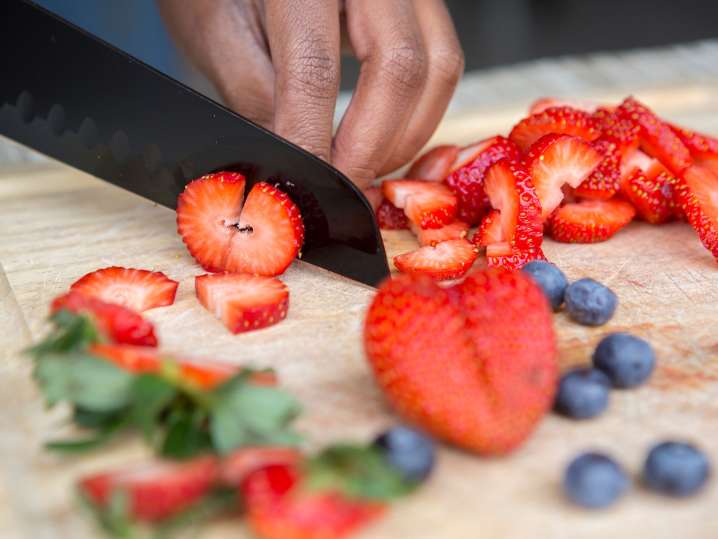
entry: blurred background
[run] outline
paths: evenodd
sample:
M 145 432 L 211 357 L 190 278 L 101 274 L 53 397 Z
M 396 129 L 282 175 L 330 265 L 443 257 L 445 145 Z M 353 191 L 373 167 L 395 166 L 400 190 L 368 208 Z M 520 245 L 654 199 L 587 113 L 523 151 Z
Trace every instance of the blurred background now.
M 467 71 L 547 57 L 658 46 L 704 39 L 718 36 L 718 0 L 546 0 L 448 0 L 447 4 L 454 18 L 465 53 Z M 211 92 L 209 85 L 185 63 L 168 36 L 153 0 L 38 0 L 39 3 L 146 62 L 204 92 Z M 346 60 L 343 66 L 342 90 L 352 89 L 359 68 L 356 61 Z

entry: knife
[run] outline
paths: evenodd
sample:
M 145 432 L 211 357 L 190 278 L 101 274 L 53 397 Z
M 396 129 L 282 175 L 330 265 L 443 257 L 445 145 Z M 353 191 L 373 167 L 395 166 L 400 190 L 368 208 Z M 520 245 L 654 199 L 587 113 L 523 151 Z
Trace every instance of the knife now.
M 231 170 L 243 172 L 249 184 L 262 180 L 277 184 L 298 204 L 305 222 L 306 236 L 302 260 L 372 286 L 390 274 L 384 248 L 371 206 L 358 188 L 336 169 L 307 152 L 27 0 L 1 0 L 0 5 L 0 134 L 85 172 L 172 209 L 187 182 L 212 171 Z

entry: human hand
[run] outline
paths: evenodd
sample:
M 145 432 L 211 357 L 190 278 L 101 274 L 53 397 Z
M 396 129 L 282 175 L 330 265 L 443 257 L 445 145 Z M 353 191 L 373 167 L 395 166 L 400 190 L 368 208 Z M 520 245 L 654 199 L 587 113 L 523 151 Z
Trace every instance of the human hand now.
M 449 14 L 442 0 L 249 0 L 159 0 L 160 8 L 170 30 L 189 57 L 213 82 L 229 107 L 335 165 L 361 187 L 408 162 L 428 140 L 441 119 L 463 70 L 463 55 Z M 342 43 L 361 61 L 360 77 L 350 104 L 333 138 L 332 123 L 339 86 Z

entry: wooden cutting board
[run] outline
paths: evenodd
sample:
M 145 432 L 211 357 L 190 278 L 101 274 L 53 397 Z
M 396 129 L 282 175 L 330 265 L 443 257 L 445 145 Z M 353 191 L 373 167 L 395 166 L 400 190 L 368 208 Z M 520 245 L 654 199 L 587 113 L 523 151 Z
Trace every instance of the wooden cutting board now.
M 181 282 L 175 305 L 146 313 L 157 326 L 164 350 L 277 369 L 283 384 L 303 402 L 304 412 L 299 425 L 315 447 L 340 439 L 366 440 L 396 420 L 372 380 L 361 346 L 363 316 L 374 290 L 298 261 L 283 277 L 292 292 L 288 319 L 273 328 L 232 337 L 194 298 L 192 277 L 201 272 L 176 236 L 173 212 L 66 167 L 11 171 L 0 176 L 0 347 L 2 376 L 0 441 L 5 517 L 0 523 L 2 537 L 94 537 L 97 533 L 79 511 L 72 495 L 73 481 L 83 473 L 145 457 L 145 449 L 128 439 L 114 445 L 109 451 L 80 458 L 61 458 L 41 450 L 41 443 L 66 429 L 64 410 L 45 411 L 29 376 L 29 364 L 16 352 L 43 333 L 48 303 L 78 277 L 100 266 L 119 265 L 160 270 Z M 566 462 L 579 451 L 599 448 L 616 456 L 635 477 L 648 446 L 667 437 L 686 438 L 702 445 L 718 467 L 718 266 L 687 224 L 677 223 L 656 227 L 635 223 L 606 243 L 588 246 L 545 243 L 545 253 L 573 279 L 589 275 L 614 288 L 621 301 L 616 315 L 606 327 L 591 329 L 571 324 L 562 313 L 556 316 L 562 367 L 587 363 L 598 339 L 608 331 L 628 330 L 652 342 L 658 354 L 658 368 L 647 388 L 613 392 L 609 412 L 594 421 L 574 422 L 549 414 L 526 445 L 509 457 L 489 460 L 442 446 L 437 471 L 425 488 L 395 506 L 386 518 L 359 536 L 369 538 L 500 538 L 553 537 L 718 538 L 718 484 L 716 480 L 697 498 L 676 503 L 647 493 L 637 486 L 614 509 L 591 513 L 569 506 L 560 495 L 559 481 Z M 718 106 L 713 89 L 685 89 L 682 100 L 672 91 L 641 95 L 662 114 L 691 126 L 718 133 Z M 503 131 L 524 113 L 525 102 L 511 108 L 466 115 L 445 122 L 434 140 L 462 143 Z M 217 538 L 249 536 L 240 523 L 229 521 L 211 525 L 201 537 Z M 390 256 L 416 247 L 410 233 L 397 232 L 384 235 Z

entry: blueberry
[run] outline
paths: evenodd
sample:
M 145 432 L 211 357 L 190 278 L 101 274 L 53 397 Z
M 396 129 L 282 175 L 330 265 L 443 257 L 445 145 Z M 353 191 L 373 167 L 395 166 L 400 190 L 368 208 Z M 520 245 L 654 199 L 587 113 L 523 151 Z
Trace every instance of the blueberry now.
M 435 460 L 435 447 L 432 439 L 417 431 L 405 426 L 400 425 L 392 428 L 377 437 L 374 443 L 384 454 L 387 461 L 409 481 L 420 482 L 426 479 L 432 470 Z
M 562 415 L 576 419 L 585 419 L 594 417 L 600 414 L 607 408 L 611 383 L 607 376 L 602 372 L 592 368 L 576 368 L 563 375 L 560 380 L 554 406 L 555 411 Z
M 612 318 L 618 303 L 617 296 L 608 288 L 592 279 L 586 278 L 577 281 L 568 286 L 565 293 L 566 310 L 571 318 L 578 323 L 589 326 L 597 326 L 602 325 Z
M 532 261 L 525 265 L 522 270 L 526 274 L 530 275 L 543 291 L 554 311 L 559 310 L 564 300 L 564 294 L 568 284 L 567 278 L 561 270 L 553 264 L 545 261 Z
M 710 475 L 710 464 L 705 454 L 691 444 L 673 441 L 667 441 L 654 446 L 649 452 L 644 465 L 643 474 L 643 481 L 646 486 L 663 494 L 678 497 L 690 496 L 699 491 L 706 483 Z
M 576 457 L 565 470 L 563 481 L 564 492 L 571 501 L 579 505 L 589 508 L 602 508 L 610 505 L 626 492 L 629 482 L 627 475 L 621 466 L 611 458 L 603 454 L 592 452 L 587 452 Z
M 641 384 L 649 378 L 653 371 L 656 363 L 655 354 L 649 343 L 637 337 L 624 333 L 615 333 L 603 338 L 593 353 L 593 363 L 595 367 L 605 373 L 616 388 L 630 388 Z

